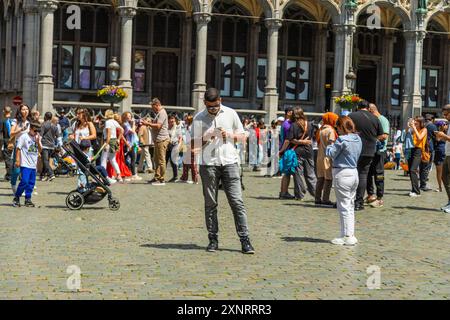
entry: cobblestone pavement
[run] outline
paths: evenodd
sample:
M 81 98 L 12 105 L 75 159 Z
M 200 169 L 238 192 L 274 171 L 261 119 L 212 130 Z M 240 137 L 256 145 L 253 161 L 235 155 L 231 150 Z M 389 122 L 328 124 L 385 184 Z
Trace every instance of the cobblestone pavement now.
M 418 198 L 408 198 L 409 181 L 399 172 L 389 172 L 387 176 L 385 207 L 357 213 L 356 234 L 360 242 L 356 247 L 337 247 L 327 242 L 338 234 L 339 222 L 336 209 L 316 209 L 310 196 L 303 202 L 277 200 L 280 180 L 275 178 L 262 178 L 253 173 L 246 173 L 244 199 L 248 210 L 250 233 L 257 254 L 250 256 L 241 254 L 230 209 L 222 192 L 219 197 L 220 252 L 206 253 L 207 237 L 204 222 L 201 185 L 168 184 L 164 187 L 154 187 L 143 182 L 112 186 L 113 192 L 121 200 L 121 209 L 117 212 L 109 211 L 106 200 L 77 212 L 69 211 L 65 206 L 66 193 L 74 188 L 75 178 L 62 177 L 50 182 L 39 182 L 34 200 L 38 206 L 34 208 L 12 208 L 9 184 L 0 181 L 0 298 L 16 299 L 307 299 L 450 299 L 450 270 L 449 236 L 450 216 L 435 209 L 445 203 L 444 193 L 429 192 Z M 81 289 L 78 293 L 68 289 L 66 283 L 70 274 L 65 272 L 69 265 L 77 265 L 81 270 Z M 372 274 L 370 266 L 378 266 L 380 270 L 380 289 L 368 289 L 367 282 Z

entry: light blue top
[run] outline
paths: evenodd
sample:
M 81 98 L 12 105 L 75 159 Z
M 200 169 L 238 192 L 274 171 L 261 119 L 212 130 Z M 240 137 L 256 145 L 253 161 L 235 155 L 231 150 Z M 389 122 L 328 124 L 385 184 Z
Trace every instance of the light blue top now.
M 346 134 L 339 137 L 334 144 L 329 145 L 326 150 L 326 156 L 333 160 L 333 168 L 357 168 L 357 164 L 361 153 L 362 147 L 362 142 L 360 137 L 356 134 Z

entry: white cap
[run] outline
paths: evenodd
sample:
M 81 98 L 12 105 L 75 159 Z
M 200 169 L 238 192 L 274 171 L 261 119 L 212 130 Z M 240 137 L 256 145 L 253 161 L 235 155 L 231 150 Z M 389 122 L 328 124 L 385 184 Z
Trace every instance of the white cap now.
M 281 116 L 279 117 L 278 117 L 276 121 L 285 121 L 285 118 Z

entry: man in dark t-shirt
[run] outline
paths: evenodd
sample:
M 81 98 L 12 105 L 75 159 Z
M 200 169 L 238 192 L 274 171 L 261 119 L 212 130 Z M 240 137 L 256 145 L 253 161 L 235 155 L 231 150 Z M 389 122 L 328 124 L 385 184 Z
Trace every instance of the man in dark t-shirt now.
M 368 111 L 369 105 L 369 101 L 363 100 L 358 103 L 358 110 L 350 114 L 349 116 L 353 121 L 356 127 L 356 129 L 362 141 L 362 149 L 360 157 L 358 161 L 358 167 L 359 183 L 358 185 L 355 203 L 355 211 L 364 210 L 364 196 L 367 186 L 367 181 L 370 165 L 376 152 L 376 148 L 377 140 L 382 140 L 384 132 L 381 124 L 378 118 Z

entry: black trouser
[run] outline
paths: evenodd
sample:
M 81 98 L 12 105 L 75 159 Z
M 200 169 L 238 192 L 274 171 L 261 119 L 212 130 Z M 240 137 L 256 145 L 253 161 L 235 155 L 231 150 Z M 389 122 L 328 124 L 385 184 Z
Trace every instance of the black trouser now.
M 417 193 L 415 194 L 420 194 L 420 189 L 419 180 L 420 182 L 419 173 L 419 168 L 422 162 L 422 152 L 420 148 L 414 148 L 413 150 L 412 148 L 410 159 L 409 157 L 408 164 L 410 177 L 412 188 L 412 192 Z
M 427 185 L 428 177 L 432 167 L 433 162 L 434 162 L 435 153 L 436 152 L 432 151 L 430 153 L 430 161 L 428 162 L 421 162 L 420 167 L 419 165 L 420 179 L 420 189 L 425 189 Z
M 52 177 L 54 174 L 49 162 L 50 160 L 50 156 L 53 152 L 53 150 L 51 149 L 42 149 L 42 156 L 43 168 L 41 173 L 41 177 L 44 177 L 47 173 L 49 177 Z
M 8 179 L 9 179 L 11 175 L 12 163 L 12 149 L 11 151 L 7 149 L 7 145 L 5 145 L 2 154 L 3 152 L 3 156 L 5 164 L 6 173 L 5 178 Z
M 382 152 L 377 152 L 374 157 L 371 163 L 369 170 L 367 184 L 367 193 L 369 196 L 375 194 L 374 182 L 376 187 L 376 194 L 378 199 L 382 198 L 384 194 L 384 164 L 386 157 L 386 151 Z
M 363 206 L 364 204 L 364 197 L 367 186 L 367 181 L 370 165 L 372 161 L 373 157 L 374 156 L 360 156 L 357 167 L 359 179 L 359 182 L 356 195 L 355 206 Z
M 178 175 L 178 164 L 173 161 L 172 156 L 173 149 L 177 147 L 179 145 L 175 144 L 169 143 L 166 153 L 166 165 L 170 163 L 171 166 L 173 171 L 173 179 L 177 179 Z M 177 158 L 175 154 L 174 155 L 175 160 Z
M 137 174 L 136 169 L 136 157 L 137 157 L 135 148 L 131 146 L 130 150 L 128 150 L 125 156 L 126 159 L 130 158 L 129 159 L 129 168 L 132 173 L 132 175 L 136 175 Z

